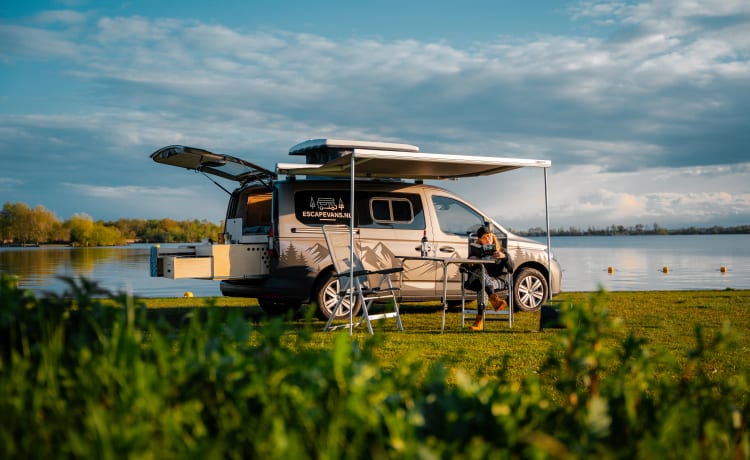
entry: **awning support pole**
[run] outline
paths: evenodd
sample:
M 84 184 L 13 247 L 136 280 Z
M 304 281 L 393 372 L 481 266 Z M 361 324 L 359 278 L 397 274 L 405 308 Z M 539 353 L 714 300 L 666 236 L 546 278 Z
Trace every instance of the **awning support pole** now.
M 350 260 L 349 293 L 350 306 L 349 309 L 349 328 L 350 336 L 353 336 L 353 324 L 354 296 L 353 289 L 354 259 L 354 213 L 355 195 L 354 191 L 355 181 L 355 154 L 353 149 L 350 158 Z
M 547 243 L 547 256 L 548 278 L 547 282 L 548 284 L 548 289 L 552 290 L 551 289 L 551 247 L 550 224 L 549 217 L 548 194 L 548 182 L 547 167 L 543 168 L 544 172 L 544 180 L 545 202 L 546 233 Z

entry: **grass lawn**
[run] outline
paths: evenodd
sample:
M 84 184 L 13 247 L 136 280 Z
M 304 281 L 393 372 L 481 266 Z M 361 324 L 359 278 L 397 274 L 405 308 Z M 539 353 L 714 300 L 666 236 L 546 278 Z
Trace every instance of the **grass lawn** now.
M 474 332 L 469 329 L 472 317 L 462 329 L 460 311 L 448 311 L 445 332 L 440 334 L 440 305 L 436 303 L 403 303 L 402 309 L 403 332 L 396 331 L 394 319 L 376 326 L 378 339 L 371 342 L 364 326 L 354 330 L 354 339 L 371 348 L 386 367 L 395 366 L 406 360 L 416 359 L 427 365 L 440 361 L 449 368 L 465 370 L 474 376 L 493 376 L 501 369 L 506 358 L 510 378 L 520 380 L 527 372 L 536 372 L 540 367 L 550 346 L 554 344 L 561 333 L 559 329 L 539 329 L 540 313 L 516 313 L 513 327 L 509 328 L 506 320 L 488 321 L 485 332 Z M 727 323 L 738 336 L 736 348 L 721 351 L 710 363 L 718 374 L 732 373 L 750 368 L 750 290 L 684 291 L 606 292 L 602 301 L 610 316 L 619 320 L 621 327 L 609 342 L 612 347 L 629 334 L 646 339 L 653 350 L 665 350 L 681 361 L 696 345 L 695 330 L 697 324 L 702 325 L 707 341 Z M 267 321 L 255 299 L 218 297 L 214 298 L 168 298 L 142 299 L 152 314 L 179 320 L 189 309 L 209 304 L 239 312 L 262 327 Z M 286 320 L 288 331 L 286 335 L 291 344 L 296 341 L 301 330 L 311 331 L 311 340 L 305 346 L 328 347 L 337 334 L 348 334 L 348 330 L 322 333 L 323 322 L 305 317 L 301 311 L 297 316 Z M 555 298 L 556 302 L 586 303 L 596 293 L 566 293 Z

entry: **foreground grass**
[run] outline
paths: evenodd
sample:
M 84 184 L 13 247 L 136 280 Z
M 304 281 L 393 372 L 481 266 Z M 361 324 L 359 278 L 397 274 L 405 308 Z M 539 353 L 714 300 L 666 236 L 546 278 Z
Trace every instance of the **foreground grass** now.
M 543 362 L 547 351 L 559 333 L 556 329 L 539 329 L 540 313 L 516 313 L 512 329 L 504 319 L 488 321 L 485 333 L 476 333 L 467 328 L 474 318 L 468 318 L 465 327 L 461 328 L 461 312 L 455 310 L 447 312 L 445 333 L 440 333 L 440 305 L 436 303 L 403 303 L 402 308 L 403 332 L 397 332 L 393 320 L 378 324 L 378 333 L 384 337 L 373 351 L 385 367 L 392 367 L 415 356 L 426 364 L 441 361 L 447 368 L 464 370 L 475 376 L 494 376 L 504 367 L 511 380 L 519 380 L 530 372 L 537 373 Z M 669 352 L 681 363 L 696 346 L 696 329 L 699 325 L 707 341 L 727 324 L 740 333 L 737 347 L 723 352 L 709 359 L 716 373 L 724 374 L 750 369 L 750 306 L 750 290 L 735 291 L 656 291 L 642 292 L 564 293 L 554 300 L 558 306 L 587 302 L 596 296 L 610 315 L 621 322 L 621 328 L 610 343 L 623 339 L 630 334 L 645 339 L 651 348 Z M 260 324 L 267 321 L 255 299 L 217 297 L 213 298 L 164 298 L 142 299 L 153 314 L 165 315 L 177 320 L 193 308 L 209 305 L 241 311 L 248 319 Z M 287 319 L 288 330 L 285 338 L 291 343 L 296 342 L 296 332 L 307 327 L 313 331 L 310 340 L 305 342 L 305 347 L 330 348 L 337 334 L 348 334 L 348 330 L 322 333 L 323 322 L 304 317 L 304 310 Z M 363 327 L 354 330 L 354 338 L 364 343 L 368 335 Z
M 439 334 L 439 310 L 434 304 L 404 306 L 405 332 L 395 332 L 392 323 L 383 324 L 372 338 L 363 331 L 322 333 L 322 323 L 303 316 L 269 320 L 254 306 L 220 299 L 154 300 L 147 309 L 138 299 L 116 294 L 101 298 L 102 291 L 84 280 L 71 283 L 71 292 L 38 299 L 0 274 L 0 458 L 266 458 L 271 459 L 452 458 L 612 458 L 749 458 L 750 380 L 747 359 L 747 293 L 666 293 L 673 308 L 653 299 L 660 294 L 582 294 L 584 301 L 567 298 L 560 305 L 565 329 L 538 331 L 538 314 L 520 314 L 513 330 L 503 323 L 492 323 L 484 334 L 460 329 L 456 312 L 449 314 L 447 333 Z M 634 330 L 647 332 L 653 339 L 633 335 Z M 723 325 L 731 318 L 734 328 Z

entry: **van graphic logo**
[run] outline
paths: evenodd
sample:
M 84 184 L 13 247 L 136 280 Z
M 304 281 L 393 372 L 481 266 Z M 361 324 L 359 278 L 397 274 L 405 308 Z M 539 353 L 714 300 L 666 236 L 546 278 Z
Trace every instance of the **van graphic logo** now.
M 307 223 L 313 223 L 307 219 L 313 219 L 319 223 L 328 222 L 345 221 L 350 218 L 350 213 L 346 211 L 346 207 L 341 197 L 321 197 L 309 196 L 309 202 L 308 209 L 301 212 L 301 220 Z
M 317 197 L 317 204 L 313 196 L 310 199 L 310 209 L 317 209 L 325 211 L 330 211 L 343 210 L 344 208 L 344 204 L 340 197 L 339 202 L 337 206 L 335 198 L 327 197 Z

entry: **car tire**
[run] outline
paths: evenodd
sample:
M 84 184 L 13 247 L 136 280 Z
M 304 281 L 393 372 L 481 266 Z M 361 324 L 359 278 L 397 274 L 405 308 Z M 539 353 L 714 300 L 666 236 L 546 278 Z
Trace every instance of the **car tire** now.
M 524 268 L 514 275 L 513 283 L 514 305 L 516 311 L 534 312 L 539 310 L 543 304 L 547 301 L 548 295 L 548 287 L 546 279 L 537 269 L 531 268 Z
M 339 283 L 339 279 L 335 277 L 333 271 L 328 271 L 322 277 L 315 294 L 315 298 L 317 306 L 315 313 L 319 320 L 327 321 L 336 305 L 338 301 Z M 348 299 L 345 299 L 338 311 L 336 319 L 345 319 L 349 318 L 350 312 L 350 303 Z M 355 299 L 355 304 L 351 315 L 356 316 L 359 312 L 361 308 L 361 303 L 359 299 Z
M 289 301 L 282 301 L 274 299 L 258 298 L 258 303 L 265 314 L 271 317 L 277 317 L 286 315 L 291 310 L 297 310 L 301 306 L 301 302 Z

